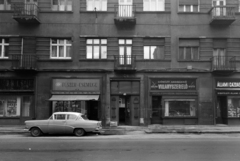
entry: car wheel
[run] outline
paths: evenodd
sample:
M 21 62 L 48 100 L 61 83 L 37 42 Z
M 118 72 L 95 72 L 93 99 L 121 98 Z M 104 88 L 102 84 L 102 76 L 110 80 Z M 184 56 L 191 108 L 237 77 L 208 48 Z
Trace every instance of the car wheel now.
M 83 136 L 85 134 L 85 130 L 81 128 L 76 129 L 74 131 L 74 135 L 77 136 Z
M 30 132 L 33 137 L 37 137 L 42 135 L 42 133 L 40 129 L 38 128 L 32 128 L 30 131 Z

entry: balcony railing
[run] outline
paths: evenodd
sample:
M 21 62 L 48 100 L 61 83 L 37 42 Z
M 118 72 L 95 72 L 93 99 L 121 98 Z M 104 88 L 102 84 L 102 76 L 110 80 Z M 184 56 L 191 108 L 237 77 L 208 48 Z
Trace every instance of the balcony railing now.
M 136 57 L 134 56 L 115 56 L 115 70 L 119 70 L 130 71 L 134 71 L 136 70 L 135 66 L 136 67 L 135 61 L 136 63 Z
M 221 24 L 225 24 L 229 25 L 230 24 L 236 20 L 235 13 L 235 7 L 227 6 L 214 6 L 214 8 L 213 6 L 209 12 L 210 14 L 211 12 L 212 19 L 210 23 L 211 24 L 217 24 L 215 25 Z
M 215 71 L 235 71 L 236 69 L 236 57 L 220 56 L 215 56 L 217 57 L 213 57 L 211 58 L 212 64 L 212 69 L 210 70 Z
M 36 4 L 24 3 L 14 3 L 13 5 L 13 9 L 14 13 L 13 14 L 13 18 L 20 23 L 40 23 L 38 15 L 39 11 L 39 9 L 37 5 Z
M 19 70 L 36 70 L 37 68 L 37 56 L 28 54 L 13 54 L 15 55 L 11 55 L 12 61 L 12 69 Z
M 134 25 L 136 24 L 136 19 L 135 15 L 136 11 L 136 6 L 134 5 L 115 5 L 115 19 L 114 19 L 116 24 L 125 24 L 123 25 L 127 24 Z

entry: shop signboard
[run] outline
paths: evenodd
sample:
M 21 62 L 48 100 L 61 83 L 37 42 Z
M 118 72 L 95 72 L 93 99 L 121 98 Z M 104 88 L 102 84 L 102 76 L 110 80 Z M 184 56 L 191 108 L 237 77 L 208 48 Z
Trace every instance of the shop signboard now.
M 228 80 L 222 79 L 217 79 L 216 82 L 216 88 L 220 88 L 222 89 L 226 88 L 235 89 L 240 89 L 240 79 L 226 79 Z
M 52 87 L 53 91 L 100 91 L 100 79 L 53 79 L 52 84 L 53 82 Z
M 150 89 L 153 90 L 196 90 L 196 79 L 192 78 L 152 78 L 150 81 Z

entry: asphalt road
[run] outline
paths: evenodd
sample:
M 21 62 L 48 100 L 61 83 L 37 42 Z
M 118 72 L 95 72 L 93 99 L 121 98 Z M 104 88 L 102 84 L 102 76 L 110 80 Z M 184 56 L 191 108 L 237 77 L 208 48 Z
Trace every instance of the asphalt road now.
M 138 134 L 134 135 L 110 136 L 100 136 L 92 135 L 84 137 L 64 136 L 48 136 L 36 138 L 33 138 L 29 136 L 15 135 L 4 135 L 0 136 L 0 161 L 240 161 L 240 134 L 223 135 L 219 134 L 215 135 L 211 134 L 194 135 L 188 134 L 189 135 L 171 134 L 149 134 L 151 135 Z

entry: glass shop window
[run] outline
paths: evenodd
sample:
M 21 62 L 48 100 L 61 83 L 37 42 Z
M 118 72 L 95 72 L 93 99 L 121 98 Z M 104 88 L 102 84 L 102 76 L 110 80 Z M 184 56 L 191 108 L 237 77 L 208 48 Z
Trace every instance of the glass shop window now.
M 196 100 L 194 99 L 165 99 L 165 112 L 164 116 L 167 117 L 189 117 L 196 116 Z
M 228 96 L 228 117 L 240 117 L 240 97 L 232 96 Z
M 81 101 L 53 101 L 53 112 L 68 112 L 66 111 L 71 112 L 80 112 L 78 113 L 84 112 L 82 108 L 81 110 Z
M 22 100 L 22 97 L 18 96 L 2 96 L 4 95 L 0 96 L 0 117 L 20 117 L 20 112 Z M 29 115 L 29 110 L 28 113 Z

